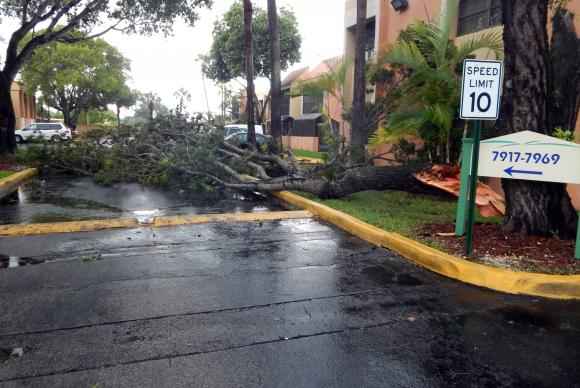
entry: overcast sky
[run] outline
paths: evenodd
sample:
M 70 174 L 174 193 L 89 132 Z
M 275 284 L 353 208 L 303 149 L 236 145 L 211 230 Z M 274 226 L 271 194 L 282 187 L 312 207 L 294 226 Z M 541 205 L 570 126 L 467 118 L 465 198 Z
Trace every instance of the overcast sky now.
M 178 88 L 184 88 L 192 94 L 191 111 L 204 111 L 208 109 L 204 95 L 204 85 L 199 64 L 195 59 L 201 54 L 207 53 L 211 45 L 211 35 L 213 24 L 232 4 L 235 0 L 215 0 L 212 10 L 204 10 L 200 12 L 200 20 L 194 28 L 178 23 L 173 36 L 166 38 L 162 36 L 145 37 L 124 35 L 117 33 L 109 33 L 103 38 L 119 49 L 131 62 L 131 86 L 143 92 L 156 92 L 162 97 L 165 103 L 171 107 L 175 105 L 173 94 Z M 317 64 L 321 60 L 342 54 L 344 43 L 343 30 L 344 0 L 278 0 L 279 6 L 291 7 L 296 13 L 302 38 L 302 64 L 295 64 L 293 68 Z M 218 91 L 208 79 L 206 83 L 210 108 L 217 112 L 219 105 Z M 5 19 L 0 26 L 0 36 L 7 39 L 14 28 L 14 23 Z M 267 0 L 255 0 L 254 4 L 265 8 Z M 267 90 L 268 82 L 260 82 L 258 88 Z

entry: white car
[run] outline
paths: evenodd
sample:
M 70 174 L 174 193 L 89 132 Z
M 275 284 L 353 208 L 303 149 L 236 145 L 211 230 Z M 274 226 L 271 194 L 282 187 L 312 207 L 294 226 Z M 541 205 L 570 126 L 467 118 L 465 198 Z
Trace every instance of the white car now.
M 247 133 L 248 131 L 248 126 L 245 124 L 235 124 L 231 125 L 227 125 L 225 126 L 225 130 L 224 137 L 228 137 L 234 134 L 239 133 Z M 260 135 L 264 135 L 264 131 L 262 126 L 260 125 L 255 125 L 255 133 Z
M 34 123 L 20 130 L 15 130 L 15 136 L 16 142 L 20 144 L 32 140 L 43 140 L 57 142 L 55 141 L 72 140 L 72 131 L 62 123 L 54 122 L 56 123 Z

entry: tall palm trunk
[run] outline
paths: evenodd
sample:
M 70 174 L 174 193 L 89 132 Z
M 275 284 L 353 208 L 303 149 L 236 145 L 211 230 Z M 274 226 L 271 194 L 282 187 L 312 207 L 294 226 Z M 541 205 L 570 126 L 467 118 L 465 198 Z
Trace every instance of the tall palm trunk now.
M 365 70 L 366 64 L 366 60 L 365 56 L 366 52 L 366 38 L 367 20 L 366 16 L 367 12 L 367 0 L 357 0 L 357 14 L 356 37 L 355 63 L 354 70 L 354 91 L 352 113 L 352 137 L 351 141 L 352 147 L 352 155 L 353 161 L 359 162 L 364 160 L 365 156 L 365 149 L 368 139 L 368 128 L 365 127 L 365 123 L 366 83 Z
M 281 48 L 279 22 L 276 0 L 268 0 L 268 9 L 269 31 L 271 43 L 271 61 L 272 65 L 271 74 L 271 127 L 272 135 L 278 148 L 281 149 L 282 143 L 281 99 L 282 101 L 281 82 Z
M 248 141 L 249 145 L 255 149 L 257 149 L 255 129 L 255 103 L 254 98 L 255 94 L 254 75 L 253 33 L 253 28 L 252 24 L 253 16 L 253 9 L 251 0 L 243 0 L 244 10 L 244 35 L 245 57 L 245 64 L 247 84 L 246 94 L 247 108 Z
M 532 130 L 546 134 L 550 126 L 548 114 L 549 76 L 549 50 L 547 28 L 548 6 L 549 0 L 503 1 L 505 61 L 505 78 L 500 116 L 497 127 L 500 133 L 513 133 L 525 130 Z M 570 215 L 570 205 L 562 185 L 514 180 L 504 180 L 503 185 L 506 195 L 506 206 L 505 229 L 510 232 L 515 232 L 523 234 L 547 235 L 554 231 L 569 234 L 569 224 L 573 222 Z
M 118 130 L 121 126 L 121 107 L 120 105 L 116 105 L 116 110 L 117 126 Z

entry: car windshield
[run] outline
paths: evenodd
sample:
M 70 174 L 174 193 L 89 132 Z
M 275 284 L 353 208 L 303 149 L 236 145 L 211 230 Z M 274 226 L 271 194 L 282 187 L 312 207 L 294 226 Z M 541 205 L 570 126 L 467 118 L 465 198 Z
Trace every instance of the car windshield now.
M 43 131 L 52 131 L 61 129 L 61 128 L 60 124 L 39 124 L 37 128 Z
M 243 128 L 239 127 L 227 127 L 225 130 L 225 137 L 227 137 L 234 134 L 239 132 L 243 132 L 244 130 Z

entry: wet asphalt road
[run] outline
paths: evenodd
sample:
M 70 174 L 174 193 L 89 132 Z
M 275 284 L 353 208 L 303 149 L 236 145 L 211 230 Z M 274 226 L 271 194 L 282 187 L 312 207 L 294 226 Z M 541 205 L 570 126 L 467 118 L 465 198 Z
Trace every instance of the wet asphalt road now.
M 0 253 L 12 257 L 12 263 L 39 264 L 0 270 L 0 350 L 0 388 L 9 387 L 371 387 L 580 387 L 580 304 L 504 295 L 456 283 L 415 267 L 399 257 L 313 220 L 294 220 L 281 222 L 200 225 L 165 229 L 147 229 L 0 239 Z M 15 348 L 24 348 L 22 358 L 9 358 L 4 354 Z
M 147 187 L 137 184 L 117 184 L 107 187 L 95 184 L 91 178 L 75 178 L 52 176 L 48 176 L 32 181 L 20 188 L 19 192 L 14 194 L 14 201 L 8 201 L 0 206 L 0 224 L 20 224 L 58 222 L 135 217 L 134 211 L 153 210 L 157 216 L 165 216 L 235 212 L 256 212 L 281 209 L 280 204 L 272 200 L 244 198 L 240 196 L 226 198 L 224 193 L 192 198 L 183 193 Z

